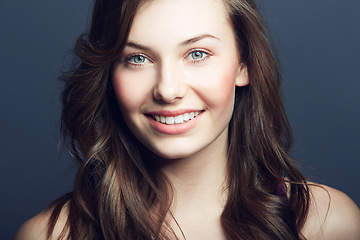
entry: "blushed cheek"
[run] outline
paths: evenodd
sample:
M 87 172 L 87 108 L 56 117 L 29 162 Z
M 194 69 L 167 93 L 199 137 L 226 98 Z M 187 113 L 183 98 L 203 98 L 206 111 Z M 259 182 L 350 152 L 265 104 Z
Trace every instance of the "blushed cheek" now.
M 124 76 L 120 74 L 115 72 L 112 77 L 112 80 L 113 90 L 120 107 L 122 112 L 125 111 L 129 112 L 132 109 L 136 108 L 136 103 L 137 91 L 136 86 L 129 81 L 131 79 L 129 79 Z
M 215 107 L 220 110 L 223 114 L 228 114 L 232 114 L 233 104 L 234 104 L 235 84 L 235 71 L 232 69 L 226 69 L 222 68 L 220 72 L 214 72 L 208 76 L 210 80 L 206 85 L 204 93 L 207 96 L 209 107 Z
M 121 111 L 126 119 L 125 115 L 130 117 L 130 115 L 138 116 L 137 113 L 141 112 L 144 105 L 150 99 L 152 99 L 153 88 L 154 84 L 154 75 L 152 69 L 148 69 L 148 71 L 143 70 L 138 72 L 119 68 L 113 72 L 112 77 L 112 81 L 114 93 L 116 97 Z
M 234 102 L 235 90 L 235 78 L 233 73 L 229 73 L 223 76 L 222 83 L 224 84 L 220 84 L 218 94 L 219 104 L 222 104 L 223 109 L 224 113 L 231 116 L 232 114 Z
M 233 73 L 232 71 L 224 75 L 221 81 L 223 83 L 219 85 L 220 92 L 224 93 L 222 94 L 224 98 L 224 99 L 231 98 L 232 98 L 233 94 L 234 94 L 235 84 L 235 73 Z

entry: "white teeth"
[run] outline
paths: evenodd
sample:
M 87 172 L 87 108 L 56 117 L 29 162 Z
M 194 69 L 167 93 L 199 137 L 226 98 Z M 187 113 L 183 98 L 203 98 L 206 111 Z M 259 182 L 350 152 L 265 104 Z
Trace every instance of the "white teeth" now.
M 175 123 L 180 123 L 184 122 L 184 118 L 183 115 L 177 115 L 179 116 L 174 117 Z
M 160 116 L 160 122 L 165 123 L 166 123 L 166 120 L 164 116 Z
M 175 120 L 174 122 L 174 117 L 166 117 L 166 124 L 174 124 Z
M 183 114 L 183 120 L 185 121 L 189 121 L 190 119 L 190 117 L 188 113 L 184 113 L 186 114 Z
M 191 112 L 189 116 L 191 120 L 193 117 L 194 119 L 195 113 L 194 112 Z
M 162 116 L 154 115 L 154 119 L 159 122 L 170 125 L 183 123 L 188 121 L 199 115 L 202 112 L 200 111 L 195 111 L 197 112 L 193 112 L 187 113 L 172 117 L 168 117 Z

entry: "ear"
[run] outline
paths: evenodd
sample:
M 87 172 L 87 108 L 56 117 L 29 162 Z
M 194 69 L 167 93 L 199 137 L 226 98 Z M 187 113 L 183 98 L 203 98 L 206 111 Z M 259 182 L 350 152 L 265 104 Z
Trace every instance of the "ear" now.
M 249 84 L 248 72 L 247 67 L 245 64 L 241 63 L 238 69 L 237 75 L 236 76 L 235 85 L 239 87 L 241 87 L 245 86 Z

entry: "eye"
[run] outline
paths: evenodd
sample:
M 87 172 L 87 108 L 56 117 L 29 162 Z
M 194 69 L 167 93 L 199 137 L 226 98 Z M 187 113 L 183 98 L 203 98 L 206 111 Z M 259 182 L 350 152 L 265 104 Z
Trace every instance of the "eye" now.
M 199 63 L 206 60 L 211 54 L 207 51 L 198 49 L 194 49 L 196 50 L 193 50 L 187 55 L 186 60 L 195 63 Z
M 205 54 L 203 52 L 199 51 L 195 51 L 190 54 L 192 59 L 197 60 L 201 59 L 203 58 Z
M 151 62 L 147 57 L 141 54 L 134 54 L 136 55 L 131 55 L 126 58 L 126 62 L 133 65 L 143 65 L 147 63 Z

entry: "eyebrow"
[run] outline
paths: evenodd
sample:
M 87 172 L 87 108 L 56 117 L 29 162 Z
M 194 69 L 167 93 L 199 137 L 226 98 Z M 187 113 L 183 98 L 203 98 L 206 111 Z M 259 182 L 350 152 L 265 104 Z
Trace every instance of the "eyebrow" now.
M 210 34 L 204 34 L 197 36 L 184 41 L 179 44 L 179 45 L 184 46 L 192 44 L 201 40 L 205 38 L 211 38 L 215 39 L 220 40 L 220 39 Z
M 220 40 L 220 39 L 210 34 L 201 34 L 201 35 L 188 39 L 180 43 L 179 46 L 186 46 L 194 43 L 206 38 L 210 38 Z M 131 41 L 130 41 L 126 43 L 126 47 L 127 46 L 139 49 L 145 51 L 150 51 L 150 48 L 144 45 Z
M 145 51 L 149 51 L 150 49 L 150 48 L 140 44 L 130 41 L 131 42 L 127 42 L 126 45 L 127 46 L 139 49 Z

